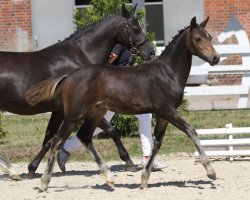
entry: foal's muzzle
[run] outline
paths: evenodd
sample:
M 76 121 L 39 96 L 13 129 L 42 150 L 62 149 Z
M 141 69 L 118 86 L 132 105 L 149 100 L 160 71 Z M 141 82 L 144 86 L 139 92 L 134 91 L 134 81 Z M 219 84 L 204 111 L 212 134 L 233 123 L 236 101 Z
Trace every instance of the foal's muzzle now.
M 209 57 L 209 64 L 213 66 L 219 63 L 220 59 L 220 55 L 218 53 L 217 55 L 213 55 Z

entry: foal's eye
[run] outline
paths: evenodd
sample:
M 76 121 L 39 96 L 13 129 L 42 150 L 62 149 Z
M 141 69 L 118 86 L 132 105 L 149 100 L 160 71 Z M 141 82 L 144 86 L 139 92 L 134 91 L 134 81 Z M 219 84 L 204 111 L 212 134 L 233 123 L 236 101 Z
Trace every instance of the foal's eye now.
M 196 39 L 195 37 L 196 42 L 199 42 L 203 39 L 201 37 L 197 37 Z

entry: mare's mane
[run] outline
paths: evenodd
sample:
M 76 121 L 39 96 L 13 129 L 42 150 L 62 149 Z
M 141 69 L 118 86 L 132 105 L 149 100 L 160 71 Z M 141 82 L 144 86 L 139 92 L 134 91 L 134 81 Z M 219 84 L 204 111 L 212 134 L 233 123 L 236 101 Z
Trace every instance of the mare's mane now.
M 111 15 L 109 15 L 96 21 L 92 22 L 88 23 L 90 24 L 83 25 L 79 27 L 69 36 L 63 40 L 58 42 L 57 44 L 60 43 L 67 42 L 69 40 L 76 38 L 86 30 L 87 30 L 92 27 L 101 22 L 104 22 L 112 17 L 118 16 L 121 13 L 119 12 L 116 13 Z

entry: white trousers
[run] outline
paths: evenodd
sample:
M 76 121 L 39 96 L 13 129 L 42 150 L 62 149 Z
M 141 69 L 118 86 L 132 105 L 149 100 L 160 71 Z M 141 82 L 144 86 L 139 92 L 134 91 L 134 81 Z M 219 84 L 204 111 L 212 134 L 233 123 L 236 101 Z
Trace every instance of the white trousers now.
M 142 150 L 143 156 L 148 156 L 150 155 L 153 141 L 152 137 L 151 126 L 152 115 L 150 114 L 142 114 L 138 115 L 135 115 L 137 119 L 138 117 L 139 123 L 139 132 Z M 81 142 L 76 135 L 73 135 L 69 140 L 68 139 L 64 145 L 65 150 L 69 152 L 70 153 L 79 148 L 82 147 L 82 143 Z M 104 117 L 109 123 L 115 113 L 110 111 L 107 111 L 106 115 Z M 93 135 L 95 136 L 96 135 L 103 131 L 101 130 L 103 129 L 97 128 L 96 129 Z

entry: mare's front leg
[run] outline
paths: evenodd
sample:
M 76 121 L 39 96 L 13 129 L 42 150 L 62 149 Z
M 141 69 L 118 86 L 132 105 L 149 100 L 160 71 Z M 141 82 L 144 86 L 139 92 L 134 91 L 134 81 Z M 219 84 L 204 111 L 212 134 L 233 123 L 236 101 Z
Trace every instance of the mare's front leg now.
M 101 122 L 98 127 L 99 127 L 105 131 L 110 135 L 114 142 L 116 146 L 119 153 L 120 158 L 125 162 L 126 162 L 125 166 L 125 170 L 134 172 L 135 170 L 136 172 L 136 167 L 132 161 L 129 155 L 122 142 L 121 141 L 119 134 L 113 126 L 104 118 L 101 121 Z
M 47 191 L 48 186 L 52 175 L 56 157 L 58 153 L 58 152 L 62 147 L 69 136 L 74 129 L 76 124 L 76 120 L 74 120 L 71 118 L 65 118 L 63 123 L 59 130 L 58 131 L 54 136 L 51 141 L 51 147 L 49 153 L 47 165 L 44 173 L 42 176 L 41 181 L 41 185 L 40 192 Z
M 99 124 L 103 117 L 106 112 L 106 109 L 97 108 L 93 108 L 89 113 L 80 129 L 77 134 L 77 136 L 86 147 L 88 151 L 92 157 L 96 162 L 102 175 L 106 176 L 106 182 L 109 186 L 113 187 L 114 184 L 113 177 L 108 167 L 101 157 L 100 155 L 95 148 L 92 142 L 92 139 L 94 131 Z
M 148 179 L 149 179 L 152 168 L 152 166 L 154 162 L 154 160 L 162 144 L 164 135 L 167 127 L 168 123 L 167 121 L 163 119 L 158 117 L 156 123 L 155 129 L 154 130 L 154 134 L 155 138 L 154 139 L 154 144 L 151 153 L 150 158 L 146 166 L 143 168 L 141 178 L 141 184 L 140 189 L 143 189 L 148 187 Z
M 13 180 L 18 180 L 18 181 L 22 180 L 22 179 L 19 174 L 15 171 L 9 161 L 0 154 L 0 167 L 1 167 L 3 172 L 10 175 L 8 176 Z
M 172 111 L 168 112 L 166 116 L 165 116 L 168 121 L 182 131 L 192 140 L 197 149 L 199 153 L 202 165 L 203 165 L 207 172 L 207 176 L 211 179 L 216 180 L 216 174 L 210 162 L 208 157 L 207 157 L 198 137 L 198 135 L 194 128 L 185 121 L 175 110 L 170 110 Z
M 28 166 L 29 173 L 28 174 L 28 178 L 33 178 L 34 175 L 40 163 L 44 156 L 48 151 L 51 145 L 51 141 L 49 141 L 55 134 L 58 130 L 63 120 L 63 113 L 57 112 L 52 112 L 46 131 L 44 139 L 41 150 L 39 152 L 35 158 L 33 160 Z

